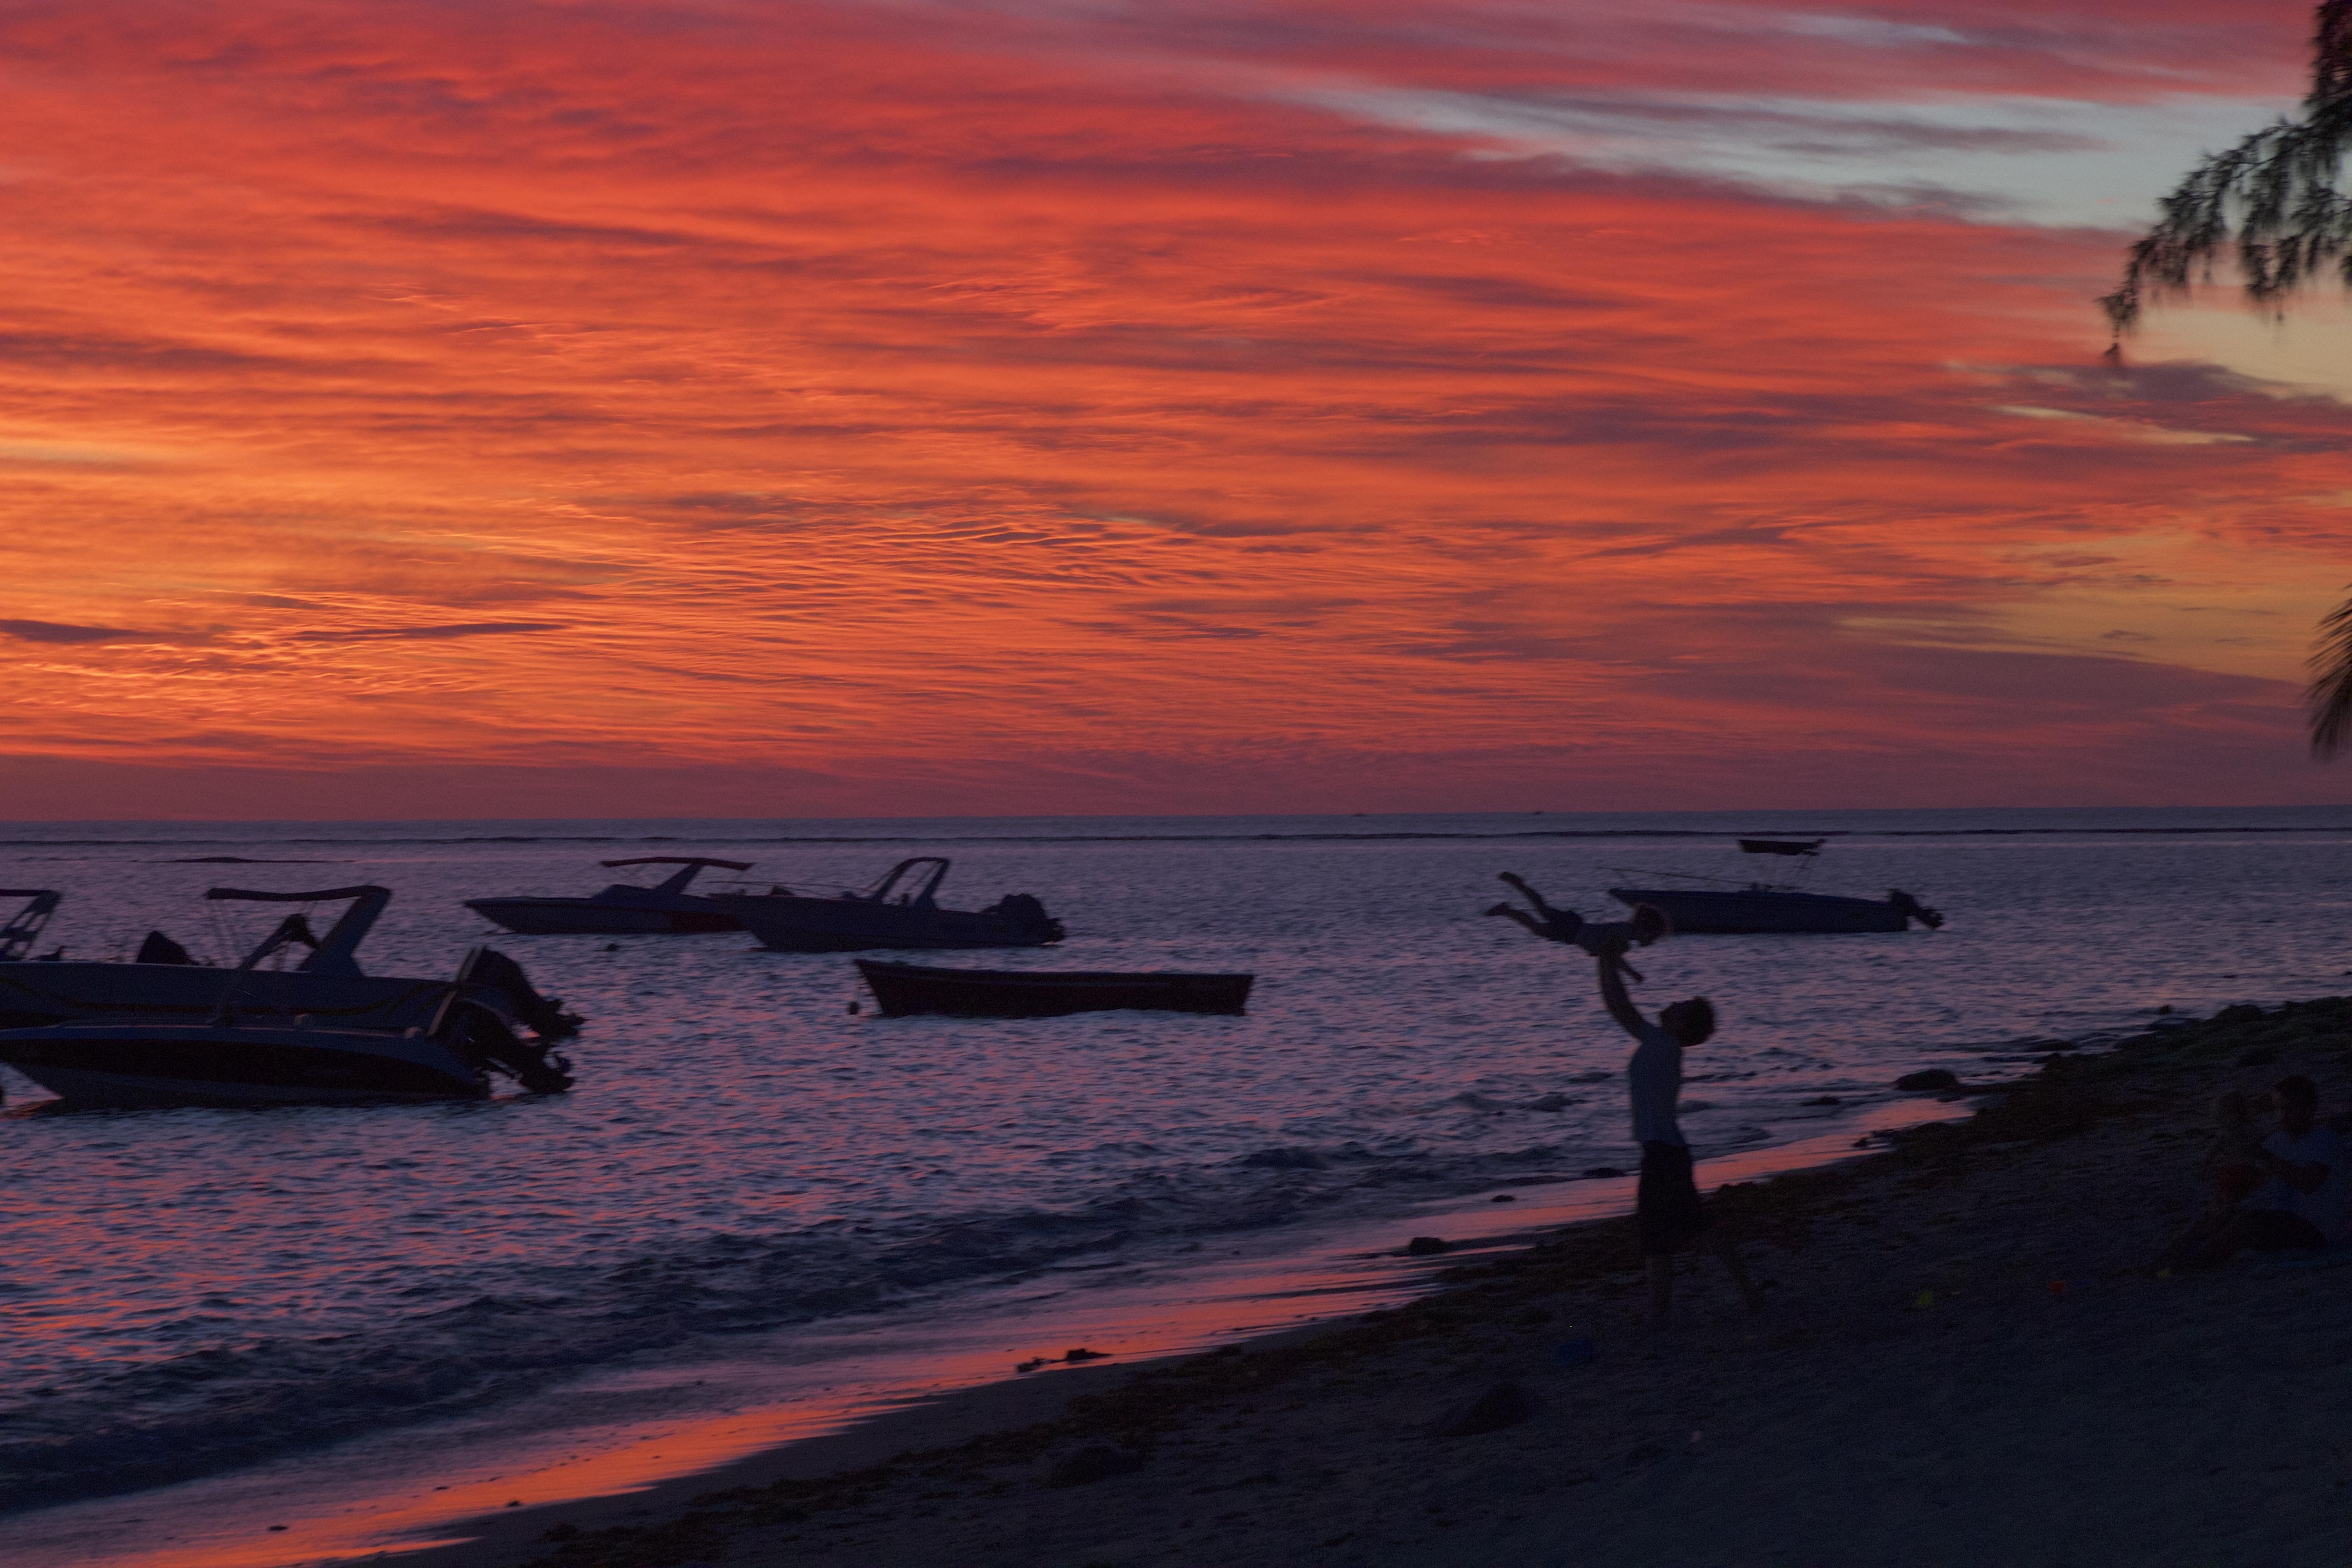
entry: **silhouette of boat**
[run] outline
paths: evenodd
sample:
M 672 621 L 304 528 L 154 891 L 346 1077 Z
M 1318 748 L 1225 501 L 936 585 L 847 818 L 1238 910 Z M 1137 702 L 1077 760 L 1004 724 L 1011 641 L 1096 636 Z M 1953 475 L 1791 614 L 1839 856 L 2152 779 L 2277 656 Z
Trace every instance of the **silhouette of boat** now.
M 1792 883 L 1738 882 L 1676 873 L 1648 873 L 1685 884 L 1678 887 L 1626 887 L 1608 889 L 1609 896 L 1628 906 L 1650 905 L 1664 912 L 1677 934 L 1724 934 L 1900 932 L 1915 921 L 1930 930 L 1941 928 L 1945 917 L 1901 889 L 1891 889 L 1884 900 L 1810 892 Z M 1825 841 L 1743 838 L 1737 841 L 1743 853 L 1804 858 L 1808 870 Z
M 390 890 L 373 884 L 289 893 L 215 887 L 205 893 L 207 900 L 278 903 L 351 902 L 324 936 L 312 937 L 306 922 L 295 940 L 311 949 L 291 970 L 252 972 L 239 986 L 238 1010 L 247 1017 L 276 1021 L 308 1016 L 314 1026 L 397 1033 L 433 1026 L 452 993 L 551 1044 L 576 1035 L 580 1022 L 532 987 L 520 964 L 488 946 L 470 951 L 452 980 L 367 975 L 355 952 L 391 900 Z M 38 1027 L 106 1021 L 204 1024 L 218 1009 L 223 971 L 198 963 L 180 943 L 151 931 L 132 963 L 11 958 L 9 947 L 0 947 L 0 1028 Z M 26 921 L 22 914 L 5 930 L 16 932 Z M 30 946 L 28 933 L 15 950 Z
M 984 910 L 962 911 L 940 908 L 935 896 L 951 864 L 946 858 L 924 857 L 903 860 L 864 891 L 845 891 L 836 897 L 813 897 L 784 892 L 714 895 L 711 900 L 769 949 L 789 952 L 848 952 L 884 949 L 949 949 L 1041 946 L 1063 940 L 1065 930 L 1033 896 L 1010 894 Z
M 555 1092 L 571 1086 L 570 1062 L 551 1053 L 549 1040 L 518 1038 L 499 1011 L 478 997 L 473 971 L 497 954 L 477 948 L 456 982 L 444 987 L 431 1023 L 400 1031 L 319 1026 L 307 1013 L 276 1023 L 248 1023 L 236 1016 L 240 994 L 258 978 L 261 961 L 296 942 L 316 945 L 301 915 L 289 915 L 231 973 L 183 964 L 215 993 L 210 1018 L 202 1023 L 152 1023 L 116 1018 L 0 1030 L 0 1060 L 73 1105 L 96 1108 L 398 1102 L 488 1098 L 494 1072 L 537 1092 Z
M 1066 972 L 949 969 L 861 959 L 855 962 L 886 1016 L 929 1014 L 987 1017 L 1054 1016 L 1089 1011 L 1139 1009 L 1220 1014 L 1242 1014 L 1255 978 L 1249 973 Z
M 655 856 L 600 861 L 607 868 L 638 865 L 674 865 L 682 868 L 654 887 L 618 882 L 590 897 L 506 897 L 465 900 L 466 907 L 511 931 L 525 934 L 593 934 L 699 933 L 740 930 L 737 921 L 708 898 L 687 893 L 686 889 L 707 867 L 745 871 L 752 863 L 703 858 Z

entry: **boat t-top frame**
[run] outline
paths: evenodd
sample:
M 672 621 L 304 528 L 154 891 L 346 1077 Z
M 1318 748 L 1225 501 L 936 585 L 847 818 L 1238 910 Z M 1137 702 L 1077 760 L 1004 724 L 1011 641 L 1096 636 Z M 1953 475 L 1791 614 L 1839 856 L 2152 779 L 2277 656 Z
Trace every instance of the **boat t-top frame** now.
M 24 898 L 30 901 L 0 929 L 0 962 L 20 961 L 27 957 L 36 940 L 63 900 L 58 890 L 46 889 L 0 889 L 0 898 Z
M 391 889 L 370 884 L 320 890 L 283 892 L 223 888 L 208 889 L 205 896 L 209 900 L 311 903 L 348 900 L 352 902 L 324 936 L 312 942 L 312 951 L 296 966 L 298 972 L 337 976 L 361 976 L 364 973 L 356 961 L 356 950 L 390 902 Z M 289 932 L 289 922 L 283 922 L 247 962 L 247 969 L 290 941 L 310 941 L 304 932 Z
M 891 903 L 921 908 L 933 907 L 937 890 L 952 864 L 947 858 L 921 857 L 902 860 L 863 892 L 845 892 L 845 898 L 865 902 Z M 910 890 L 890 897 L 903 879 L 910 879 Z M 926 876 L 916 868 L 924 867 L 936 868 Z
M 741 862 L 710 858 L 653 856 L 602 860 L 600 865 L 607 868 L 638 865 L 677 865 L 683 868 L 656 886 L 654 891 L 667 894 L 681 894 L 704 868 L 715 867 L 740 871 L 750 869 L 755 862 Z

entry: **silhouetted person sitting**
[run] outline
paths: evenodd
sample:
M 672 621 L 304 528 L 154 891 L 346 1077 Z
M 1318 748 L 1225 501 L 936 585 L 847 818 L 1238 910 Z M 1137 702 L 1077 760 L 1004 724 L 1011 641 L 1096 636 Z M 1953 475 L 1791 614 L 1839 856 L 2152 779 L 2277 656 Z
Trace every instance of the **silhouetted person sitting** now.
M 2317 1089 L 2309 1078 L 2294 1074 L 2273 1085 L 2280 1125 L 2249 1156 L 2266 1181 L 2204 1237 L 2179 1249 L 2188 1267 L 2217 1268 L 2244 1247 L 2263 1251 L 2315 1251 L 2343 1243 L 2352 1232 L 2352 1153 L 2332 1129 L 2317 1122 Z

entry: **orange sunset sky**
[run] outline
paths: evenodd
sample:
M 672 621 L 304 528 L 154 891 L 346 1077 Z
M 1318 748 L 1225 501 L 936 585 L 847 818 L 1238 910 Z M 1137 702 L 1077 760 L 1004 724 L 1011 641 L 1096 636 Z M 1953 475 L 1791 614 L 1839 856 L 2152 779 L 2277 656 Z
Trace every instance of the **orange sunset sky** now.
M 0 490 L 5 501 L 0 815 L 17 818 L 1337 811 L 2329 802 L 2352 777 L 2305 760 L 2296 707 L 2311 628 L 2347 583 L 2352 328 L 2326 299 L 2277 331 L 2214 297 L 2160 315 L 2113 372 L 2093 299 L 2175 174 L 2300 96 L 2310 15 L 2305 0 L 1039 0 L 1030 3 L 583 0 L 23 0 L 0 5 Z

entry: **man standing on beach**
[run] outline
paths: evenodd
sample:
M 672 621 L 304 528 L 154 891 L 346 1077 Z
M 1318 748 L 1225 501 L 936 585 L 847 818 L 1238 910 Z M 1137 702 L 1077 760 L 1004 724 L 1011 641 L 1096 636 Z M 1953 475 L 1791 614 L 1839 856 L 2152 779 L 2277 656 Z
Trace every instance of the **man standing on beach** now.
M 1750 1311 L 1760 1310 L 1761 1301 L 1739 1258 L 1703 1208 L 1695 1184 L 1690 1152 L 1676 1121 L 1684 1050 L 1702 1045 L 1714 1033 L 1713 1004 L 1700 996 L 1668 1005 L 1653 1025 L 1633 1006 L 1623 981 L 1622 953 L 1601 953 L 1597 959 L 1601 992 L 1609 1014 L 1638 1042 L 1628 1068 L 1633 1132 L 1643 1150 L 1637 1194 L 1637 1224 L 1650 1281 L 1653 1322 L 1664 1324 L 1670 1308 L 1675 1250 L 1696 1240 L 1722 1258 Z

